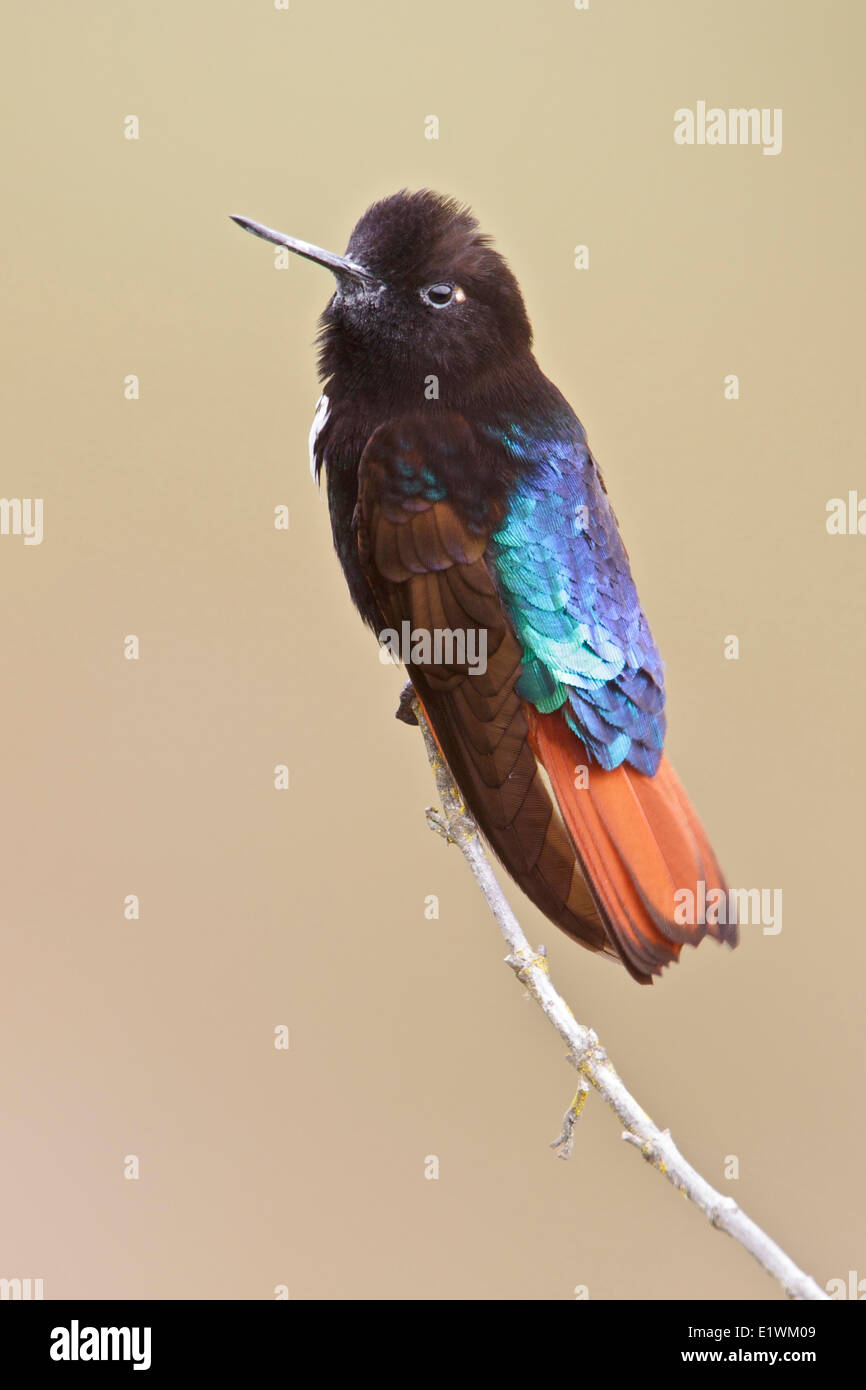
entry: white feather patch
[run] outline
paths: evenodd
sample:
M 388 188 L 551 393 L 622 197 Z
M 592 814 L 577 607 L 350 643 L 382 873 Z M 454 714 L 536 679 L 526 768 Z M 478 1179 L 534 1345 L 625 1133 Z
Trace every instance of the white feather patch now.
M 311 477 L 316 481 L 316 445 L 318 436 L 325 424 L 329 413 L 329 401 L 327 395 L 322 394 L 318 400 L 309 436 L 309 452 Z

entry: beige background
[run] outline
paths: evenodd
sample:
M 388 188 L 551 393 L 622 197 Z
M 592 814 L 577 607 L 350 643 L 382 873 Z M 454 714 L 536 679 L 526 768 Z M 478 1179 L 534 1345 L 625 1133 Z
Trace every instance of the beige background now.
M 501 962 L 505 950 L 461 859 L 425 829 L 431 782 L 418 737 L 391 718 L 400 675 L 382 667 L 343 590 L 325 509 L 307 475 L 306 437 L 317 391 L 312 338 L 331 280 L 302 261 L 276 273 L 271 250 L 230 225 L 235 210 L 340 251 L 366 204 L 400 186 L 430 186 L 470 201 L 523 283 L 542 364 L 577 408 L 600 458 L 669 676 L 671 753 L 735 884 L 784 889 L 782 934 L 748 928 L 735 955 L 706 945 L 650 990 L 570 944 L 514 894 L 532 940 L 548 942 L 555 978 L 654 1117 L 821 1281 L 866 1269 L 862 1179 L 864 538 L 827 536 L 825 502 L 864 485 L 862 433 L 862 6 L 766 0 L 556 3 L 293 0 L 286 14 L 265 0 L 128 3 L 17 7 L 0 82 L 7 126 L 2 231 L 10 277 L 3 369 L 3 496 L 44 497 L 44 544 L 1 536 L 3 691 L 0 1276 L 44 1278 L 45 1296 L 267 1298 L 284 1282 L 294 1298 L 569 1299 L 582 1283 L 594 1298 L 778 1298 L 774 1284 L 639 1160 L 599 1101 L 589 1103 L 570 1165 L 547 1149 L 574 1087 L 563 1049 Z M 674 146 L 672 111 L 697 102 L 784 108 L 783 153 Z M 289 535 L 273 531 L 273 506 L 291 506 Z M 273 790 L 273 766 L 290 764 L 291 791 Z M 590 271 L 572 269 L 574 244 L 590 245 Z M 125 894 L 141 895 L 141 920 L 123 920 Z M 125 374 L 141 376 L 141 400 L 123 400 Z M 728 372 L 740 374 L 741 400 L 722 399 Z M 124 1181 L 124 1155 L 140 1156 L 141 1179 Z M 141 660 L 122 659 L 127 633 L 140 636 Z M 291 1027 L 290 1052 L 273 1050 L 278 1023 Z M 428 893 L 440 895 L 440 921 L 423 918 Z M 439 1155 L 440 1180 L 424 1180 L 425 1155 Z M 123 117 L 135 113 L 142 138 L 123 139 Z M 729 633 L 740 637 L 740 661 L 722 658 Z M 741 1179 L 724 1183 L 728 1154 L 739 1156 Z M 426 115 L 440 117 L 439 142 L 424 139 Z

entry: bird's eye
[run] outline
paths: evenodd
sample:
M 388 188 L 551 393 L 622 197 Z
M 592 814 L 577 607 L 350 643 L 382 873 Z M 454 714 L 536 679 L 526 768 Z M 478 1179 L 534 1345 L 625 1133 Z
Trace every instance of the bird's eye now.
M 421 291 L 422 298 L 433 307 L 443 307 L 449 304 L 455 296 L 457 287 L 449 283 L 443 282 L 437 282 L 427 287 Z M 460 298 L 459 293 L 456 297 Z

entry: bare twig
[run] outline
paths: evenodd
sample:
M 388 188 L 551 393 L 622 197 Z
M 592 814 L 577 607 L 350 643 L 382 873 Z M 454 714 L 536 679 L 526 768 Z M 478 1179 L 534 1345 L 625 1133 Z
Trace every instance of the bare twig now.
M 574 1128 L 591 1084 L 613 1110 L 625 1128 L 622 1138 L 638 1148 L 646 1160 L 706 1214 L 713 1226 L 731 1235 L 780 1283 L 791 1299 L 820 1301 L 829 1297 L 818 1284 L 798 1267 L 782 1249 L 741 1210 L 733 1199 L 717 1192 L 681 1155 L 668 1130 L 660 1130 L 628 1091 L 609 1060 L 594 1031 L 579 1023 L 551 982 L 545 950 L 533 951 L 499 886 L 483 848 L 478 830 L 463 804 L 417 701 L 415 708 L 436 782 L 443 812 L 427 809 L 428 825 L 461 849 L 510 949 L 506 960 L 568 1046 L 568 1057 L 580 1074 L 579 1088 L 564 1117 L 562 1131 L 553 1146 L 564 1159 L 570 1156 L 574 1141 Z

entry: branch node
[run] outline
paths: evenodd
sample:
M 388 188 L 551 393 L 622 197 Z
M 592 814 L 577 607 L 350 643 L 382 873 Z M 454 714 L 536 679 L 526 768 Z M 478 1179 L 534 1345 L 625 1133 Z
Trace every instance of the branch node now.
M 446 838 L 450 838 L 448 824 L 444 817 L 434 807 L 427 807 L 425 813 L 426 819 L 428 827 L 435 833 Z
M 740 1210 L 738 1205 L 734 1199 L 730 1197 L 722 1197 L 707 1213 L 709 1219 L 712 1225 L 717 1229 L 723 1229 L 722 1223 L 725 1216 L 730 1217 Z
M 569 1107 L 564 1114 L 561 1132 L 558 1138 L 550 1143 L 550 1147 L 557 1151 L 557 1157 L 566 1160 L 570 1159 L 573 1153 L 574 1137 L 574 1129 L 584 1107 L 589 1091 L 589 1085 L 585 1077 L 581 1074 L 578 1084 L 578 1088 Z
M 515 972 L 522 983 L 529 985 L 533 983 L 531 974 L 532 968 L 537 968 L 549 977 L 550 965 L 545 952 L 533 952 L 529 949 L 514 952 L 505 958 L 507 963 Z

